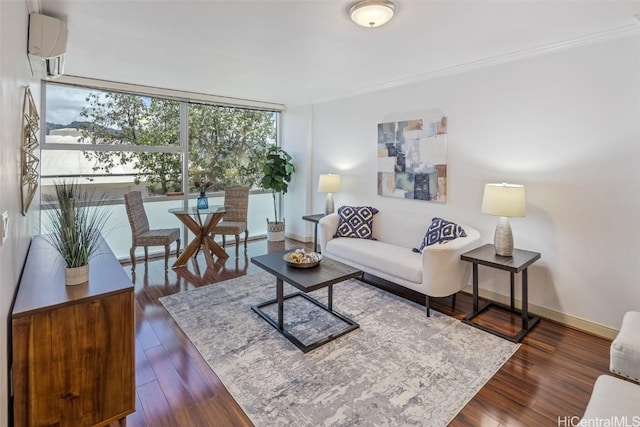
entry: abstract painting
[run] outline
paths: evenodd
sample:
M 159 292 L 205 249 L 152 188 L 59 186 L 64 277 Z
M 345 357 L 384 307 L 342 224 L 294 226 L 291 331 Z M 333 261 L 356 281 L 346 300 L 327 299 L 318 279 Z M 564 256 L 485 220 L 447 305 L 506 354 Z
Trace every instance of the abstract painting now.
M 378 194 L 384 196 L 446 203 L 447 197 L 447 170 L 446 157 L 447 117 L 442 114 L 435 117 L 378 123 L 378 165 L 377 174 Z

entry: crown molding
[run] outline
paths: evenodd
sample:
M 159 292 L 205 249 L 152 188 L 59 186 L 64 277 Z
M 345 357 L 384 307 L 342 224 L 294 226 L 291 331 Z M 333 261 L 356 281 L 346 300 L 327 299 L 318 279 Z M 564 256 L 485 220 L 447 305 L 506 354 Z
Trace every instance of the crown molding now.
M 597 33 L 539 47 L 512 52 L 506 54 L 489 57 L 453 66 L 426 72 L 400 79 L 343 93 L 344 94 L 328 97 L 315 99 L 310 103 L 315 104 L 352 97 L 410 84 L 434 79 L 492 66 L 521 60 L 582 46 L 589 45 L 613 39 L 621 38 L 640 33 L 640 14 L 635 17 L 639 22 Z

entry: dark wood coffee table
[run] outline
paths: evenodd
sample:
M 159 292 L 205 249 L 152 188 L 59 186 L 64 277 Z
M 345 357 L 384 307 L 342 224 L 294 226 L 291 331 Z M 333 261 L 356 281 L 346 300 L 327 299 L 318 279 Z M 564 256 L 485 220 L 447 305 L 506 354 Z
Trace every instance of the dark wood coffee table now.
M 292 250 L 287 250 L 251 258 L 251 262 L 262 268 L 276 277 L 276 299 L 271 300 L 251 307 L 253 310 L 305 353 L 358 328 L 358 324 L 345 316 L 333 310 L 333 285 L 351 278 L 362 277 L 363 273 L 359 270 L 337 261 L 324 257 L 318 266 L 306 269 L 295 268 L 287 266 L 282 256 Z M 343 322 L 346 327 L 338 332 L 334 332 L 313 342 L 305 344 L 284 328 L 284 301 L 296 297 L 302 297 Z M 310 297 L 307 293 L 324 287 L 328 287 L 328 304 L 326 305 Z M 261 309 L 277 303 L 277 321 Z M 284 281 L 302 291 L 284 296 Z

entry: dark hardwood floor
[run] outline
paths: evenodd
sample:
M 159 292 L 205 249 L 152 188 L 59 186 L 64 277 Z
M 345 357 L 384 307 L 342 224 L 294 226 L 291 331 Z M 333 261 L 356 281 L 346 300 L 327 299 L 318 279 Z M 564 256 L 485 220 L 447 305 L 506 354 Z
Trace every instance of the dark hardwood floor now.
M 228 246 L 230 257 L 226 261 L 218 261 L 215 269 L 207 269 L 201 253 L 195 263 L 189 263 L 187 267 L 165 272 L 162 258 L 147 263 L 137 263 L 134 278 L 136 300 L 136 412 L 127 418 L 128 427 L 248 426 L 252 424 L 174 321 L 159 302 L 157 298 L 247 274 L 253 274 L 263 271 L 250 263 L 250 257 L 292 247 L 308 247 L 312 245 L 293 241 L 272 243 L 262 240 L 250 243 L 246 256 L 241 246 L 240 258 L 236 259 L 234 245 Z M 601 374 L 608 372 L 610 341 L 578 331 L 543 318 L 524 340 L 519 350 L 462 410 L 450 425 L 455 426 L 558 426 L 558 417 L 582 415 L 588 401 L 594 381 Z M 455 308 L 451 307 L 451 298 L 431 299 L 431 308 L 460 319 L 471 311 L 471 296 L 459 293 Z M 476 319 L 511 334 L 519 328 L 519 318 L 501 311 L 492 310 Z M 131 274 L 129 265 L 124 265 L 125 270 Z

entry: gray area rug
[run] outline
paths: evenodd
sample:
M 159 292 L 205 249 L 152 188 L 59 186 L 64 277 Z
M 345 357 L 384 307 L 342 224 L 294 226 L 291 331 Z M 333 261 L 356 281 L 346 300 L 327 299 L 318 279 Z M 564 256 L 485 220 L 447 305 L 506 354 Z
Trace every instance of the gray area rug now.
M 519 346 L 432 310 L 432 317 L 427 318 L 423 307 L 353 279 L 334 286 L 334 309 L 359 323 L 360 328 L 305 354 L 251 310 L 250 306 L 275 298 L 275 278 L 266 273 L 237 278 L 162 298 L 162 303 L 184 331 L 256 426 L 397 426 L 401 425 L 446 426 L 466 404 L 509 358 Z M 304 311 L 309 307 L 301 297 L 285 301 L 285 327 L 297 328 L 298 332 L 309 337 L 337 325 L 320 320 L 313 328 L 303 326 L 316 319 Z M 326 288 L 310 294 L 326 303 Z M 297 290 L 286 285 L 285 295 Z

